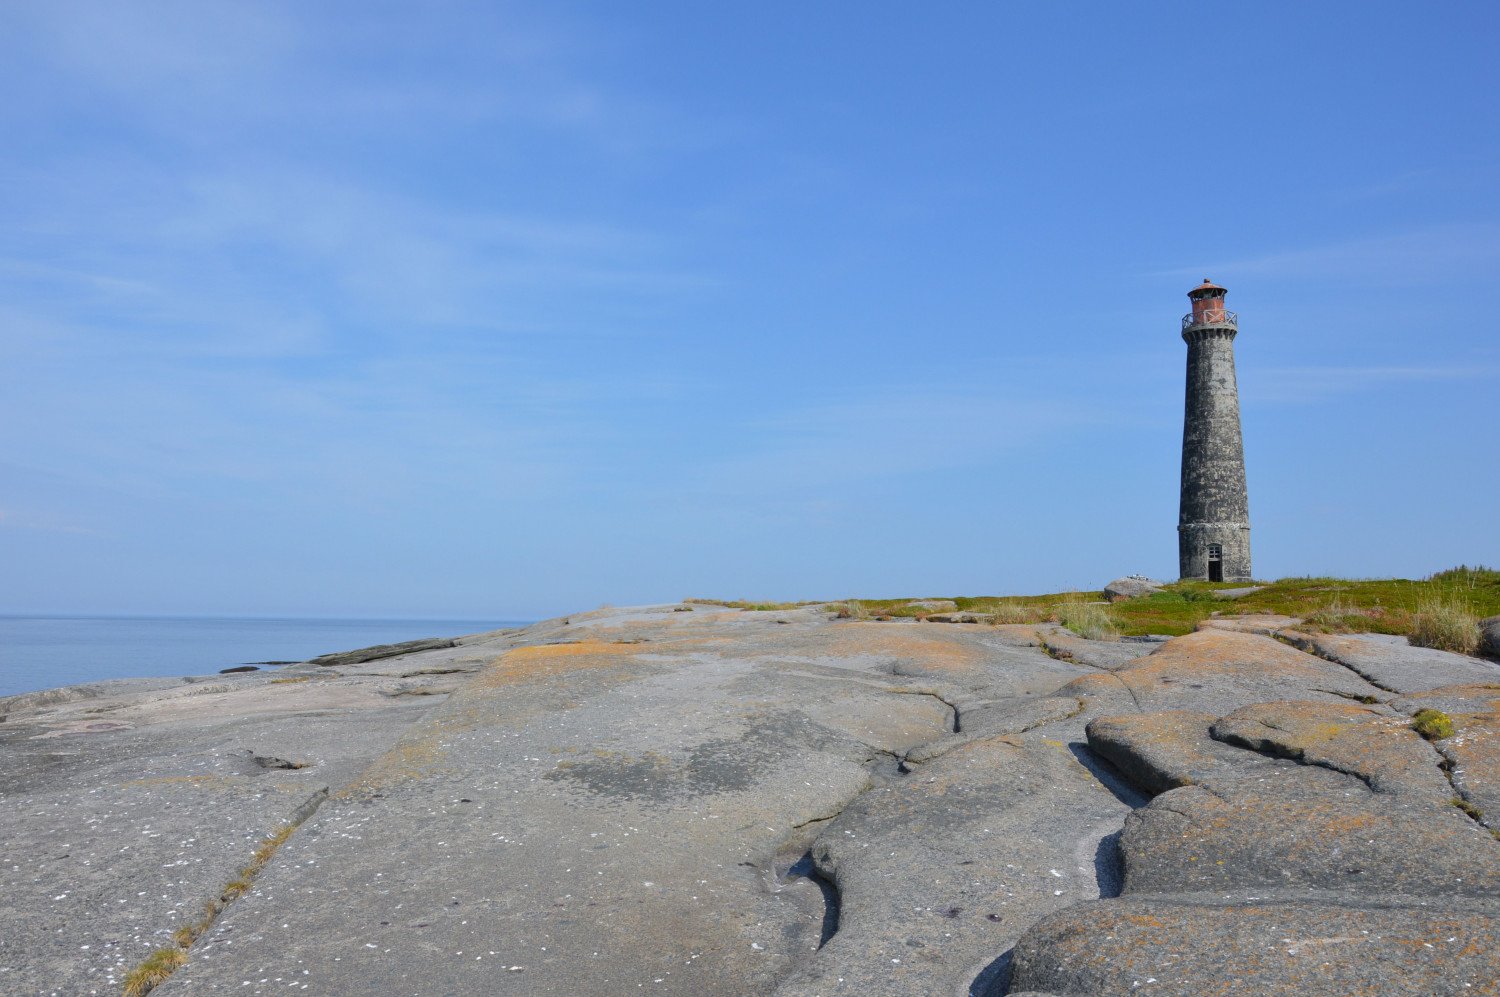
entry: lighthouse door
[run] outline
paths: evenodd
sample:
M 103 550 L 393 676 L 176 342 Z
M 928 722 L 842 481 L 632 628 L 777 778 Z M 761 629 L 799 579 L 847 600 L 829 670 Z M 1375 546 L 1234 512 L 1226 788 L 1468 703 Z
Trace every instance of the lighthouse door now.
M 1218 544 L 1210 544 L 1207 549 L 1208 565 L 1208 580 L 1212 582 L 1223 582 L 1222 546 Z

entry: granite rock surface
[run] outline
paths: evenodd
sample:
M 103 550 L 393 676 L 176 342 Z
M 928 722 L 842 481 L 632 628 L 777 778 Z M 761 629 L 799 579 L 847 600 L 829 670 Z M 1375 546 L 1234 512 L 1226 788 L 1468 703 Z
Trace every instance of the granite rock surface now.
M 1295 620 L 1221 617 L 1195 634 L 1160 642 L 1089 642 L 1052 626 L 837 620 L 826 607 L 762 612 L 670 605 L 582 613 L 521 629 L 344 653 L 270 672 L 80 687 L 0 701 L 0 842 L 0 993 L 118 994 L 126 972 L 188 924 L 201 932 L 159 994 L 870 994 L 1500 993 L 1500 839 L 1500 666 L 1375 637 L 1300 635 Z M 1427 742 L 1410 725 L 1419 709 L 1444 710 L 1454 734 Z

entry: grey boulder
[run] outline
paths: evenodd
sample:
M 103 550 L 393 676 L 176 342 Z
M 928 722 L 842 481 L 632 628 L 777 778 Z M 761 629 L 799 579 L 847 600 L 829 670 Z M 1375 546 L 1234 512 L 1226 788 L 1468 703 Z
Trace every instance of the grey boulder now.
M 1486 618 L 1480 621 L 1479 625 L 1481 633 L 1480 653 L 1491 658 L 1500 659 L 1500 615 Z
M 1161 591 L 1165 583 L 1142 576 L 1133 575 L 1116 579 L 1107 584 L 1103 591 L 1107 601 L 1114 602 L 1145 596 Z

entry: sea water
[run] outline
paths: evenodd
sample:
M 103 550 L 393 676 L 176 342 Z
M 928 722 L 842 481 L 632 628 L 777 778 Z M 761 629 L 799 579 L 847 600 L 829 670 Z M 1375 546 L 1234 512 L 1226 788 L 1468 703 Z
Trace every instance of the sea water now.
M 302 661 L 321 654 L 427 637 L 448 637 L 524 625 L 528 621 L 400 619 L 277 619 L 261 618 L 0 616 L 0 696 L 66 685 L 118 678 L 215 674 L 221 669 L 251 663 Z

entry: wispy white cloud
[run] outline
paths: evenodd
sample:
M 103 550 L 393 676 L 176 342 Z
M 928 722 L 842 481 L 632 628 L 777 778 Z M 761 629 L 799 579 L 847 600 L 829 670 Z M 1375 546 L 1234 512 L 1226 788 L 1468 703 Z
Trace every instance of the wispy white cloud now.
M 641 156 L 657 149 L 691 147 L 723 135 L 732 123 L 692 119 L 676 104 L 640 97 L 595 80 L 588 66 L 614 49 L 615 41 L 559 10 L 504 3 L 448 7 L 444 17 L 414 17 L 403 5 L 266 3 L 242 4 L 213 0 L 155 0 L 126 6 L 103 0 L 61 0 L 0 11 L 0 27 L 27 39 L 29 57 L 41 61 L 64 86 L 60 95 L 100 102 L 136 125 L 200 151 L 225 147 L 253 151 L 268 138 L 284 140 L 301 132 L 317 136 L 398 135 L 413 139 L 450 130 L 515 126 L 565 134 L 612 155 Z M 372 65 L 370 53 L 383 50 L 393 36 L 401 39 L 401 55 Z
M 9 256 L 0 259 L 0 286 L 14 313 L 31 313 L 35 324 L 70 325 L 75 335 L 97 327 L 100 348 L 113 352 L 164 351 L 179 355 L 298 356 L 330 351 L 341 329 L 397 341 L 430 340 L 434 327 L 457 326 L 508 335 L 610 335 L 610 327 L 581 323 L 578 305 L 594 298 L 623 304 L 684 295 L 713 286 L 715 279 L 678 260 L 679 250 L 650 232 L 602 221 L 494 210 L 480 211 L 367 186 L 351 176 L 335 181 L 311 171 L 286 168 L 186 176 L 175 190 L 141 198 L 122 211 L 113 196 L 129 178 L 91 192 L 80 177 L 72 199 L 38 199 L 55 207 L 12 212 Z M 46 264 L 15 256 L 24 247 L 50 259 Z M 66 187 L 72 178 L 63 174 L 42 187 Z
M 1192 278 L 1207 273 L 1226 283 L 1249 276 L 1318 282 L 1336 280 L 1365 283 L 1408 285 L 1445 281 L 1457 274 L 1489 275 L 1500 263 L 1500 226 L 1491 223 L 1475 222 L 1430 227 L 1411 231 L 1269 252 L 1254 256 L 1229 258 L 1185 268 L 1156 272 L 1148 276 Z
M 1430 383 L 1480 381 L 1494 382 L 1500 379 L 1500 368 L 1489 362 L 1477 362 L 1468 364 L 1364 366 L 1306 366 L 1258 368 L 1250 387 L 1242 392 L 1247 400 L 1283 403 L 1306 403 L 1320 401 L 1333 396 L 1374 390 L 1404 383 Z
M 99 531 L 69 520 L 53 512 L 38 511 L 18 509 L 0 509 L 0 530 L 17 530 L 97 536 L 102 535 Z
M 1434 166 L 1417 169 L 1407 170 L 1385 178 L 1360 184 L 1354 184 L 1341 188 L 1332 195 L 1336 201 L 1350 202 L 1381 199 L 1415 190 L 1441 177 L 1446 172 L 1444 168 Z
M 690 486 L 707 493 L 763 496 L 770 493 L 817 496 L 827 489 L 852 487 L 873 480 L 978 465 L 991 465 L 1025 449 L 1038 449 L 1064 435 L 1103 421 L 1103 414 L 1074 398 L 1019 396 L 1003 387 L 954 384 L 942 386 L 929 384 L 873 390 L 862 398 L 782 411 L 748 422 L 735 430 L 741 442 L 735 455 L 702 463 L 690 475 Z

